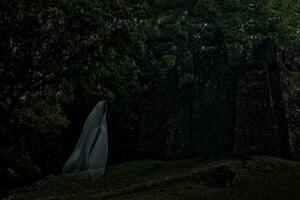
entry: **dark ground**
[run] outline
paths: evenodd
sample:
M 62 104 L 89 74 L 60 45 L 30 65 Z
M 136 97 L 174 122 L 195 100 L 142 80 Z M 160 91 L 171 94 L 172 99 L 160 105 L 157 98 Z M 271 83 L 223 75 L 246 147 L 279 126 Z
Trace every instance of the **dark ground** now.
M 26 199 L 30 200 L 35 199 L 47 200 L 58 199 L 111 199 L 115 200 L 132 199 L 199 199 L 246 200 L 265 199 L 296 200 L 300 199 L 300 162 L 285 160 L 277 158 L 264 156 L 257 156 L 245 161 L 219 158 L 214 158 L 207 160 L 199 159 L 195 159 L 172 161 L 159 161 L 151 160 L 135 161 L 122 164 L 108 168 L 107 172 L 104 176 L 94 180 L 84 174 L 70 175 L 62 175 L 54 177 L 50 177 L 35 184 L 12 192 L 10 197 L 4 199 Z

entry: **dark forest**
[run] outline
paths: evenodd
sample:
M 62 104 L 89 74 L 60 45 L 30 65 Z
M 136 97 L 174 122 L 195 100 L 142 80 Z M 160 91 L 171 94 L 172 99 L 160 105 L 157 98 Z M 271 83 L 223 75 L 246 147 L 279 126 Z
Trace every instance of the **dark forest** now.
M 295 0 L 98 0 L 0 0 L 0 199 L 155 199 L 300 199 L 300 1 Z M 95 177 L 80 168 L 81 173 L 64 173 L 62 169 L 84 132 L 88 132 L 88 122 L 99 101 L 105 101 L 105 109 L 108 149 L 104 175 Z

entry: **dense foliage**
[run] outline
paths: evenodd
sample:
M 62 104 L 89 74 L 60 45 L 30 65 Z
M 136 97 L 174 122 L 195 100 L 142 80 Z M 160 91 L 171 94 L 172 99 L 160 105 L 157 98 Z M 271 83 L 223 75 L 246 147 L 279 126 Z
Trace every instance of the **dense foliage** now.
M 132 124 L 136 117 L 130 107 L 132 97 L 138 89 L 138 68 L 134 57 L 139 56 L 139 38 L 133 18 L 134 11 L 129 12 L 129 8 L 124 4 L 118 2 L 100 3 L 93 1 L 27 1 L 18 0 L 14 1 L 1 1 L 1 65 L 1 77 L 0 82 L 1 96 L 1 180 L 5 180 L 4 187 L 9 181 L 21 184 L 23 180 L 38 177 L 41 173 L 40 167 L 47 171 L 61 168 L 57 163 L 64 152 L 62 144 L 64 137 L 62 129 L 67 126 L 76 126 L 75 122 L 78 116 L 67 116 L 69 110 L 76 109 L 83 112 L 79 118 L 84 120 L 88 112 L 96 102 L 102 99 L 108 99 L 115 125 L 123 120 L 122 126 L 113 126 L 116 133 L 130 133 Z M 74 129 L 67 129 L 66 132 L 73 135 L 75 139 L 81 131 Z M 85 122 L 79 120 L 79 124 Z
M 88 0 L 50 0 L 46 1 L 2 0 L 0 4 L 0 119 L 0 187 L 7 188 L 25 183 L 46 174 L 59 172 L 61 166 L 74 146 L 86 117 L 96 102 L 105 98 L 109 103 L 110 158 L 112 163 L 135 158 L 138 146 L 138 112 L 139 98 L 171 69 L 179 63 L 184 55 L 182 50 L 188 46 L 192 48 L 203 49 L 218 45 L 222 45 L 231 49 L 238 58 L 235 63 L 247 58 L 254 45 L 266 37 L 276 38 L 281 44 L 289 46 L 299 46 L 300 22 L 299 8 L 300 4 L 297 0 L 194 0 L 134 1 L 110 0 L 106 1 Z M 172 44 L 170 49 L 157 50 L 157 44 L 168 43 Z

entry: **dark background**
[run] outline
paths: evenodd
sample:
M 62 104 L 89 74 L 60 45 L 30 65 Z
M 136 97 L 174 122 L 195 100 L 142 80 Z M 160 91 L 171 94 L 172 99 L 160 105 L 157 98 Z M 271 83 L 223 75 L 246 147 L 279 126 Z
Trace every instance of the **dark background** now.
M 46 2 L 37 0 L 1 0 L 0 5 L 0 175 L 0 190 L 10 189 L 30 183 L 48 175 L 61 173 L 61 167 L 70 155 L 75 145 L 87 116 L 97 102 L 104 99 L 108 101 L 109 165 L 135 159 L 154 158 L 168 159 L 201 155 L 207 155 L 224 153 L 233 149 L 235 139 L 237 86 L 240 69 L 257 66 L 254 62 L 261 60 L 268 63 L 269 59 L 256 59 L 253 53 L 258 45 L 268 37 L 277 49 L 285 49 L 286 57 L 284 67 L 292 71 L 300 70 L 296 61 L 299 44 L 299 1 L 247 1 L 198 0 L 192 1 L 140 1 L 50 0 Z M 196 141 L 208 138 L 210 142 L 199 147 Z M 177 127 L 185 127 L 183 136 L 177 134 Z M 197 112 L 206 114 L 197 117 Z M 203 86 L 213 82 L 208 88 Z M 244 144 L 252 142 L 247 139 Z

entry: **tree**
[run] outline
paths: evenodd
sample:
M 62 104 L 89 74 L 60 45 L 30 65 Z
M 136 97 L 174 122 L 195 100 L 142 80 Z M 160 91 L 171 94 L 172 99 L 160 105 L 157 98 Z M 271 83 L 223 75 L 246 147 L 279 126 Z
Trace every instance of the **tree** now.
M 62 163 L 65 158 L 58 157 L 62 152 L 63 128 L 69 124 L 69 120 L 64 109 L 79 99 L 83 102 L 82 106 L 88 110 L 94 103 L 102 99 L 107 99 L 112 110 L 112 125 L 116 130 L 126 132 L 125 138 L 134 131 L 132 127 L 136 120 L 133 107 L 135 102 L 130 100 L 139 89 L 138 78 L 139 71 L 135 60 L 140 51 L 143 41 L 139 39 L 138 28 L 133 16 L 139 10 L 121 1 L 93 1 L 69 0 L 59 1 L 53 0 L 45 2 L 16 0 L 12 1 L 5 0 L 0 2 L 0 28 L 1 43 L 0 52 L 0 96 L 1 114 L 0 135 L 1 147 L 0 151 L 1 169 L 1 175 L 6 183 L 6 187 L 10 187 L 16 183 L 21 184 L 46 172 L 54 172 L 59 170 L 60 166 L 56 165 L 54 169 L 44 163 Z M 123 124 L 118 122 L 123 120 Z

